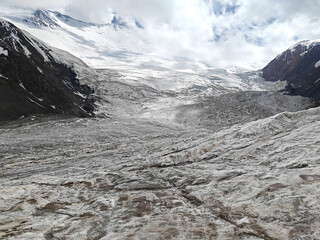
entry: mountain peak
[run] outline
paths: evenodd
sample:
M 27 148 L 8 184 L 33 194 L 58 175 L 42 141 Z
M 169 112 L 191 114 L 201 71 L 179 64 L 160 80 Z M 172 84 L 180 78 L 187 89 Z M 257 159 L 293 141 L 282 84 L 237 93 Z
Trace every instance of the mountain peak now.
M 99 24 L 97 24 L 76 19 L 67 15 L 61 13 L 57 11 L 48 11 L 52 14 L 56 21 L 58 20 L 61 21 L 66 24 L 70 26 L 77 27 L 86 27 L 95 26 L 99 26 Z
M 56 28 L 60 27 L 58 23 L 52 18 L 51 13 L 51 12 L 45 9 L 39 9 L 34 12 L 33 16 L 25 18 L 24 21 L 30 23 L 31 23 L 37 26 L 41 26 L 45 27 Z
M 30 24 L 41 27 L 48 27 L 53 29 L 60 28 L 62 23 L 67 24 L 67 25 L 80 28 L 85 27 L 96 26 L 97 24 L 86 22 L 79 20 L 73 18 L 67 15 L 61 13 L 57 11 L 53 11 L 45 9 L 39 9 L 34 12 L 32 16 L 28 17 L 26 17 L 23 21 Z

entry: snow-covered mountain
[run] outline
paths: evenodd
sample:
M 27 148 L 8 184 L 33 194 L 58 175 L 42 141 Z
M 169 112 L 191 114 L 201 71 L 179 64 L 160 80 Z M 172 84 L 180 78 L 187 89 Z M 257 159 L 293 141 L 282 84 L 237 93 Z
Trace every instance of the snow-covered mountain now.
M 264 89 L 263 82 L 259 81 L 255 84 L 253 80 L 250 84 L 237 76 L 236 71 L 232 71 L 213 68 L 200 61 L 191 59 L 171 56 L 165 56 L 154 53 L 154 46 L 151 45 L 145 34 L 143 26 L 134 18 L 125 18 L 115 13 L 113 18 L 107 24 L 101 24 L 87 23 L 62 14 L 55 11 L 51 11 L 43 9 L 34 11 L 22 9 L 18 16 L 13 16 L 8 10 L 0 8 L 0 14 L 4 17 L 48 44 L 66 51 L 81 59 L 90 66 L 94 68 L 106 68 L 115 70 L 122 75 L 122 82 L 139 85 L 143 84 L 157 89 L 174 90 L 180 91 L 181 90 L 195 86 L 206 88 L 213 86 L 217 88 L 229 88 L 241 90 L 258 90 Z M 258 73 L 255 78 L 259 80 Z
M 119 16 L 115 14 L 113 19 L 109 23 L 103 24 L 86 23 L 55 11 L 51 11 L 44 9 L 33 10 L 31 9 L 19 9 L 19 16 L 12 15 L 13 10 L 9 11 L 6 7 L 0 8 L 0 15 L 4 18 L 9 20 L 14 23 L 20 28 L 26 30 L 40 39 L 55 47 L 65 50 L 78 57 L 93 67 L 118 66 L 138 55 L 147 44 L 143 40 L 141 27 L 137 26 L 138 22 L 134 19 L 129 19 L 125 21 Z

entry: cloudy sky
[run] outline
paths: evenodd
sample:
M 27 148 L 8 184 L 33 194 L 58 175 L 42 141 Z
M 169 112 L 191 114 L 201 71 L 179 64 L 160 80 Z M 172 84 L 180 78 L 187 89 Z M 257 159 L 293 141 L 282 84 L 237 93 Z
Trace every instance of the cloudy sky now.
M 144 36 L 153 46 L 156 52 L 202 60 L 212 65 L 230 65 L 262 67 L 279 53 L 298 41 L 309 39 L 320 39 L 320 0 L 206 0 L 80 0 L 0 0 L 1 1 L 25 7 L 44 8 L 60 11 L 79 19 L 94 22 L 104 23 L 110 20 L 114 11 L 123 16 L 130 16 L 136 18 L 144 27 Z

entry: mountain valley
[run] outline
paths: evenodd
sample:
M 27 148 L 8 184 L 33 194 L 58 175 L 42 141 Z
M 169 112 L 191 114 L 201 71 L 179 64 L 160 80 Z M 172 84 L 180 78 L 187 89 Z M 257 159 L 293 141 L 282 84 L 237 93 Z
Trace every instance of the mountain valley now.
M 41 9 L 31 13 L 25 10 L 13 17 L 9 10 L 2 10 L 0 24 L 0 150 L 0 239 L 102 239 L 246 239 L 251 240 L 320 239 L 320 197 L 320 108 L 319 41 L 302 42 L 282 53 L 261 70 L 246 70 L 238 68 L 214 68 L 200 61 L 177 58 L 165 58 L 145 52 L 148 47 L 148 43 L 134 38 L 143 35 L 143 25 L 135 19 L 113 18 L 110 23 L 98 24 L 81 21 L 55 11 Z M 131 49 L 127 42 L 136 41 L 136 49 Z M 139 33 L 130 38 L 133 31 Z

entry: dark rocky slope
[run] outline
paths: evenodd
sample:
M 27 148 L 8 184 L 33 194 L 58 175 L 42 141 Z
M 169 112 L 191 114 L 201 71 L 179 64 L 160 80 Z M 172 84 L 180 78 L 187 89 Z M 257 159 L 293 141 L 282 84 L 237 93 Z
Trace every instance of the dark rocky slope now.
M 265 80 L 270 81 L 285 81 L 288 83 L 287 88 L 290 94 L 299 95 L 316 99 L 320 100 L 320 41 L 303 41 L 295 45 L 276 57 L 276 58 L 269 63 L 266 67 L 262 69 L 262 75 Z
M 12 24 L 4 20 L 0 20 L 0 121 L 14 119 L 33 114 L 63 114 L 84 117 L 92 116 L 94 108 L 93 89 L 86 85 L 82 85 L 77 78 L 76 74 L 72 68 L 62 61 L 59 60 L 59 55 L 27 33 L 22 31 Z M 64 55 L 64 61 L 69 56 Z M 70 58 L 75 58 L 71 55 Z

